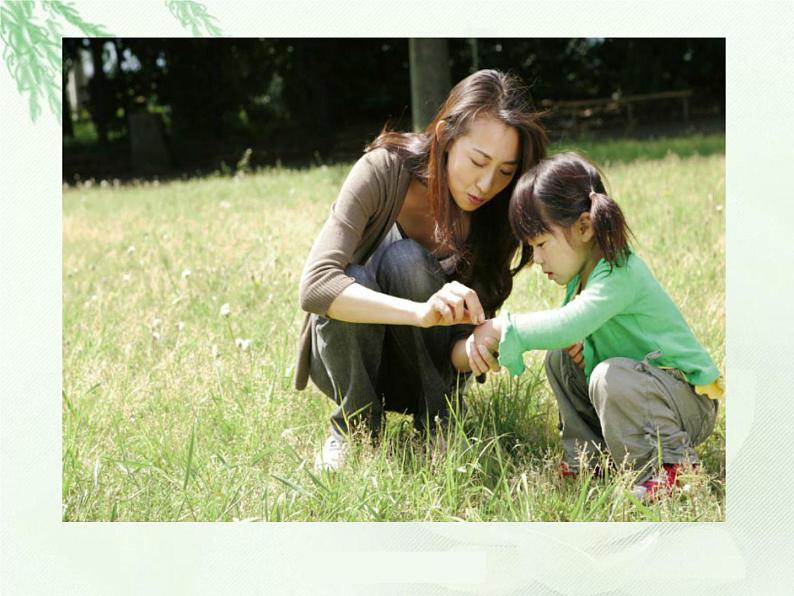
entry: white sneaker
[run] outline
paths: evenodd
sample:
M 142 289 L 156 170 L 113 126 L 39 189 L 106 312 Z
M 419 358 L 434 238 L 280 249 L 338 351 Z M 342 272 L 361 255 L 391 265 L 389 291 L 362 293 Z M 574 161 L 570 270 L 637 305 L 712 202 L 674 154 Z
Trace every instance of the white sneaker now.
M 316 472 L 329 471 L 338 471 L 344 464 L 346 458 L 348 446 L 345 440 L 331 433 L 327 438 L 323 446 L 322 451 L 315 459 L 314 468 Z

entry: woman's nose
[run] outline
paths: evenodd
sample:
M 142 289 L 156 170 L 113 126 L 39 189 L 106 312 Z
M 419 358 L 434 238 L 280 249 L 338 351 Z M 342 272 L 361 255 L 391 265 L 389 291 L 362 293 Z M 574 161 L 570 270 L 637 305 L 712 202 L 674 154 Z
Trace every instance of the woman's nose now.
M 480 178 L 477 182 L 476 185 L 481 197 L 485 196 L 490 192 L 494 177 L 493 172 L 486 172 Z

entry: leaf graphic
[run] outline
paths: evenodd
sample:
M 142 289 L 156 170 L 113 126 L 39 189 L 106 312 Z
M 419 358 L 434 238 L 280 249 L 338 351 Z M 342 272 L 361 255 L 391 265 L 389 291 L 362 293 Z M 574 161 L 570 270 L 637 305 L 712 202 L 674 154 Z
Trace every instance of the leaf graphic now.
M 61 98 L 61 70 L 62 66 L 61 49 L 62 27 L 60 21 L 71 24 L 87 36 L 107 36 L 111 35 L 102 26 L 86 22 L 80 16 L 72 2 L 49 0 L 39 2 L 46 16 L 41 21 L 34 12 L 35 1 L 4 1 L 0 7 L 0 37 L 3 43 L 3 59 L 9 72 L 16 83 L 20 94 L 29 94 L 28 103 L 31 120 L 35 123 L 42 111 L 41 105 L 45 100 L 59 123 L 62 115 Z
M 103 37 L 112 36 L 100 25 L 88 23 L 82 19 L 74 7 L 74 3 L 55 0 L 43 1 L 44 9 L 53 14 L 62 16 L 66 21 L 74 26 L 88 36 Z
M 219 36 L 223 34 L 220 28 L 216 25 L 217 19 L 209 15 L 203 4 L 190 0 L 166 0 L 166 5 L 170 11 L 180 22 L 183 27 L 190 30 L 194 36 L 200 36 L 204 35 Z M 207 30 L 205 34 L 203 30 Z

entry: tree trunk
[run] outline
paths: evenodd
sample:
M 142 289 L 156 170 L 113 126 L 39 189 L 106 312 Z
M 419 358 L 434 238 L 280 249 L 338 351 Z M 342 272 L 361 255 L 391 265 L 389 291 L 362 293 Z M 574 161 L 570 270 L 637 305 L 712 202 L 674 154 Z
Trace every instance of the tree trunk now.
M 471 55 L 472 65 L 470 71 L 472 74 L 480 69 L 479 65 L 479 61 L 478 40 L 475 38 L 470 38 L 468 41 L 470 49 Z
M 431 121 L 443 103 L 451 87 L 447 39 L 409 39 L 409 51 L 412 115 L 412 122 L 414 131 L 423 130 Z
M 89 88 L 91 96 L 91 114 L 97 133 L 100 144 L 106 144 L 108 140 L 108 114 L 106 80 L 105 74 L 103 68 L 103 51 L 105 40 L 99 38 L 90 40 L 91 53 L 93 65 L 93 75 L 89 84 Z
M 63 59 L 62 76 L 62 133 L 64 138 L 70 138 L 74 137 L 74 129 L 72 119 L 72 112 L 71 103 L 69 100 L 69 92 L 68 87 L 69 77 L 69 73 L 73 67 L 73 61 L 68 61 L 64 55 Z

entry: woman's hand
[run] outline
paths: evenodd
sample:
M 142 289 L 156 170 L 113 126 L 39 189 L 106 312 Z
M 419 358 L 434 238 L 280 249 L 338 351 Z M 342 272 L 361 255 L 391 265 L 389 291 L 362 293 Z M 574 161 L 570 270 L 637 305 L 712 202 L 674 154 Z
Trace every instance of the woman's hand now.
M 584 368 L 583 346 L 583 342 L 579 341 L 565 348 L 565 350 L 577 366 Z
M 446 284 L 428 299 L 425 303 L 421 304 L 417 312 L 417 327 L 447 326 L 457 324 L 477 324 L 485 321 L 484 311 L 475 291 L 458 282 L 454 281 Z

